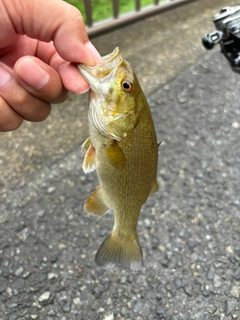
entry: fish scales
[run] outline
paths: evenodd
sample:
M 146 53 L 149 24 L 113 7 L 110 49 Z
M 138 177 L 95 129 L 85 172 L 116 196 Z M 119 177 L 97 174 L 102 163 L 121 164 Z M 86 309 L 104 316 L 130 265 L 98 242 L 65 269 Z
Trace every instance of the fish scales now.
M 102 244 L 96 255 L 96 263 L 102 266 L 117 265 L 134 270 L 141 269 L 143 264 L 142 254 L 137 235 L 137 223 L 141 208 L 151 193 L 158 190 L 156 179 L 158 148 L 155 130 L 149 107 L 135 74 L 128 62 L 122 57 L 117 47 L 113 53 L 103 58 L 103 63 L 94 67 L 79 65 L 80 72 L 90 84 L 89 125 L 90 136 L 82 146 L 86 153 L 83 164 L 83 168 L 86 173 L 96 169 L 100 184 L 86 201 L 84 207 L 87 212 L 100 216 L 104 215 L 111 207 L 114 212 L 114 225 L 112 231 Z

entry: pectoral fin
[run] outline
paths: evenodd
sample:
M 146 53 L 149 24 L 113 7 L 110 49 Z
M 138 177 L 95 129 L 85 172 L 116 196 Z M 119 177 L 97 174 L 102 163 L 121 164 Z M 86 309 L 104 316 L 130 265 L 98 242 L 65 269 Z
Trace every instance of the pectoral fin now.
M 110 208 L 110 207 L 105 197 L 101 188 L 101 186 L 98 186 L 96 189 L 86 201 L 84 205 L 84 208 L 86 212 L 94 215 L 101 216 L 105 214 Z
M 150 195 L 158 191 L 159 190 L 159 186 L 158 185 L 157 180 L 155 180 L 151 190 Z
M 122 150 L 119 146 L 116 140 L 114 140 L 114 142 L 110 145 L 112 146 L 107 147 L 106 150 L 107 155 L 109 162 L 115 167 L 119 167 L 117 168 L 124 166 L 125 162 L 126 164 L 126 159 Z
M 86 151 L 85 157 L 83 162 L 82 167 L 84 172 L 87 173 L 94 171 L 96 168 L 96 154 L 95 149 L 91 143 L 91 141 L 89 137 L 83 144 L 82 146 L 82 150 Z
M 84 153 L 86 153 L 91 144 L 91 140 L 89 136 L 84 142 L 81 147 L 81 148 Z

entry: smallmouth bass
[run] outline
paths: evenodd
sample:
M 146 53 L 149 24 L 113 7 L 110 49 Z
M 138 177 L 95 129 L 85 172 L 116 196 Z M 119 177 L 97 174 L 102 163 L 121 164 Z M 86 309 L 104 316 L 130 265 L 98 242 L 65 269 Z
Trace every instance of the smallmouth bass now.
M 98 266 L 119 265 L 130 270 L 140 270 L 143 265 L 142 251 L 139 244 L 137 232 L 137 223 L 141 208 L 150 194 L 158 190 L 156 178 L 158 155 L 158 145 L 151 113 L 146 99 L 135 74 L 129 63 L 122 56 L 118 47 L 113 52 L 103 58 L 103 63 L 90 67 L 80 64 L 78 66 L 81 73 L 90 85 L 89 100 L 89 111 L 88 116 L 90 136 L 84 143 L 82 149 L 86 152 L 82 167 L 86 174 L 96 169 L 100 184 L 84 204 L 85 212 L 102 217 L 111 207 L 114 212 L 114 226 L 112 231 L 104 241 L 97 252 L 95 260 Z

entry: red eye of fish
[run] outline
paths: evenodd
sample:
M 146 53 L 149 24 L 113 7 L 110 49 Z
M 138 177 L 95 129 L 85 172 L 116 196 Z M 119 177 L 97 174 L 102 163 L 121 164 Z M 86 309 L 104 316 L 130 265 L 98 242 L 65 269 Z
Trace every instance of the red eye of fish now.
M 124 91 L 128 92 L 132 92 L 133 88 L 133 84 L 128 80 L 124 80 L 122 83 L 122 87 Z

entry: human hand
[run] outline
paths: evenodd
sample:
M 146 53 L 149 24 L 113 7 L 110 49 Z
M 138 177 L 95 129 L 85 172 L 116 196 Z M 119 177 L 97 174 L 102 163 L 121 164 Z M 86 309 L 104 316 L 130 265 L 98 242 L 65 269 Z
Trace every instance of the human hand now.
M 0 131 L 7 131 L 16 129 L 21 125 L 24 119 L 31 121 L 42 121 L 48 116 L 51 110 L 51 103 L 60 103 L 66 99 L 69 91 L 77 93 L 82 93 L 88 90 L 89 86 L 82 77 L 74 63 L 83 63 L 92 66 L 101 61 L 101 57 L 89 40 L 86 32 L 82 16 L 76 8 L 60 0 L 0 0 L 0 116 Z

